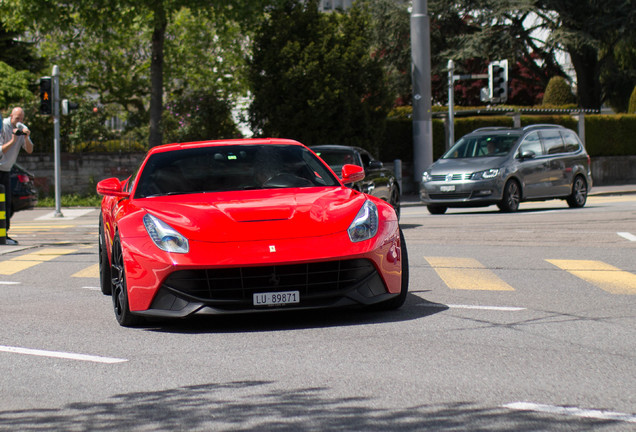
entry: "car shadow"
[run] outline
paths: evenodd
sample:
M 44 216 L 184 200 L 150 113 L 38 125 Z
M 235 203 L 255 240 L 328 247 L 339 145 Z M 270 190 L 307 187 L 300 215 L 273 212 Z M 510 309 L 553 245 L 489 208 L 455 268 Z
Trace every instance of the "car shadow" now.
M 153 332 L 193 334 L 202 333 L 237 333 L 279 331 L 365 325 L 381 324 L 414 320 L 428 317 L 448 309 L 446 305 L 429 302 L 414 294 L 409 294 L 405 303 L 400 309 L 389 311 L 380 311 L 363 308 L 344 308 L 305 310 L 301 311 L 293 310 L 288 311 L 280 310 L 269 312 L 231 315 L 196 315 L 184 319 L 172 320 L 150 319 L 140 328 Z

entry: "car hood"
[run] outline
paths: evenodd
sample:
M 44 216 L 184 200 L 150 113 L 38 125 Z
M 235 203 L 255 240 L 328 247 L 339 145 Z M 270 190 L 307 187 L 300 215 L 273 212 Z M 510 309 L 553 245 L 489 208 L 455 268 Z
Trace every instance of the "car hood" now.
M 253 241 L 323 236 L 344 231 L 348 228 L 366 199 L 365 195 L 344 187 L 336 188 L 317 188 L 297 189 L 271 190 L 195 194 L 148 198 L 142 199 L 144 210 L 164 221 L 191 240 L 214 242 Z
M 440 175 L 450 173 L 471 173 L 502 166 L 507 158 L 506 156 L 497 156 L 495 157 L 463 158 L 453 159 L 440 159 L 433 164 L 429 169 L 430 175 Z

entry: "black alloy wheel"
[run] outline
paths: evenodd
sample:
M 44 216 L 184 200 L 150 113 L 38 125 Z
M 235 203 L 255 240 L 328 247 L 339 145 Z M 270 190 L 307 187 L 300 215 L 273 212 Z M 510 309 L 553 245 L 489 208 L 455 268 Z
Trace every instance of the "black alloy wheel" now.
M 400 210 L 401 212 L 400 205 L 401 207 L 400 200 L 400 192 L 398 187 L 394 186 L 391 190 L 391 194 L 389 203 L 393 208 L 397 216 L 398 220 L 400 219 Z
M 572 188 L 572 192 L 570 196 L 566 200 L 570 208 L 579 208 L 583 207 L 586 203 L 587 195 L 587 184 L 583 177 L 579 175 L 575 179 Z
M 515 212 L 518 210 L 521 197 L 521 191 L 518 183 L 514 180 L 509 180 L 506 184 L 504 188 L 503 198 L 501 202 L 497 204 L 499 208 L 502 212 Z
M 99 262 L 100 286 L 101 292 L 105 295 L 112 295 L 111 269 L 105 242 L 105 234 L 103 226 L 103 219 L 100 213 L 99 222 L 98 256 Z
M 129 308 L 126 279 L 125 272 L 124 261 L 121 244 L 118 233 L 114 240 L 112 250 L 112 264 L 111 268 L 112 282 L 112 297 L 115 316 L 120 325 L 126 327 L 136 326 L 142 322 L 141 318 L 132 314 Z

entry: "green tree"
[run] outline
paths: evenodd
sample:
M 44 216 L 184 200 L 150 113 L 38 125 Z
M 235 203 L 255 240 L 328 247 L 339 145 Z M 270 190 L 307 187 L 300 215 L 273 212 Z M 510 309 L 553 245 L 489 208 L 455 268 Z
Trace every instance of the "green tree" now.
M 253 129 L 262 135 L 295 138 L 307 144 L 334 143 L 357 145 L 376 150 L 382 136 L 385 119 L 390 103 L 383 79 L 383 73 L 379 60 L 371 56 L 368 33 L 368 18 L 360 9 L 354 8 L 348 13 L 318 13 L 316 0 L 305 2 L 289 1 L 270 10 L 268 18 L 256 32 L 253 49 L 253 56 L 249 63 L 249 77 L 254 99 L 250 107 L 250 121 Z
M 9 109 L 13 105 L 22 104 L 22 102 L 32 97 L 32 92 L 29 87 L 34 78 L 33 74 L 25 70 L 17 71 L 7 64 L 1 61 L 0 62 L 0 107 Z
M 563 74 L 555 60 L 555 54 L 561 50 L 569 54 L 576 73 L 579 105 L 584 108 L 598 109 L 610 93 L 603 86 L 602 75 L 615 67 L 615 49 L 621 42 L 634 36 L 636 29 L 636 9 L 631 1 L 615 0 L 598 1 L 592 0 L 475 0 L 461 3 L 461 14 L 480 30 L 456 40 L 455 57 L 466 58 L 478 56 L 490 59 L 494 56 L 511 60 L 528 62 L 525 67 L 532 69 L 549 67 L 549 74 L 535 74 L 545 78 Z M 433 7 L 442 6 L 448 8 L 457 7 L 458 3 L 447 0 L 432 0 Z M 613 82 L 609 79 L 606 84 Z
M 57 32 L 65 35 L 64 46 L 60 46 L 60 53 L 65 51 L 70 42 L 77 40 L 93 48 L 82 53 L 74 53 L 70 59 L 79 60 L 82 56 L 89 61 L 111 56 L 114 61 L 100 63 L 106 73 L 100 73 L 92 68 L 93 77 L 89 77 L 89 85 L 97 85 L 106 76 L 117 74 L 126 75 L 128 79 L 121 80 L 119 87 L 111 86 L 110 93 L 116 99 L 117 93 L 132 94 L 126 88 L 127 83 L 133 83 L 138 79 L 149 83 L 144 91 L 138 91 L 138 98 L 143 104 L 144 95 L 148 94 L 150 100 L 148 109 L 149 129 L 149 145 L 154 146 L 162 143 L 162 131 L 161 122 L 163 106 L 164 74 L 164 59 L 167 30 L 171 21 L 183 8 L 189 8 L 193 15 L 214 18 L 213 24 L 225 27 L 225 22 L 234 21 L 246 23 L 262 12 L 262 0 L 241 1 L 237 0 L 223 0 L 212 2 L 203 2 L 199 0 L 78 0 L 71 2 L 60 0 L 5 0 L 5 9 L 11 9 L 13 14 L 2 14 L 2 20 L 13 28 L 34 29 L 44 34 Z M 129 58 L 137 60 L 133 68 L 126 68 Z M 128 96 L 127 103 L 134 103 L 134 98 Z M 145 108 L 138 107 L 138 111 L 143 112 Z M 90 44 L 93 39 L 98 44 Z
M 232 118 L 231 107 L 229 102 L 218 97 L 215 92 L 209 93 L 195 91 L 182 94 L 176 101 L 167 103 L 164 120 L 166 126 L 166 136 L 170 142 L 184 142 L 210 139 L 239 138 L 240 134 Z

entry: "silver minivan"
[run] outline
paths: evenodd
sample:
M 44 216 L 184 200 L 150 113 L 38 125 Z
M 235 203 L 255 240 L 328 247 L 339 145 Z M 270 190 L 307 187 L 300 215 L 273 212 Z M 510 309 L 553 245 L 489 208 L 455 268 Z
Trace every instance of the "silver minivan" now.
M 579 208 L 585 205 L 588 193 L 592 186 L 590 159 L 576 133 L 569 129 L 556 125 L 533 125 L 522 128 L 508 128 L 494 127 L 478 129 L 464 136 L 447 152 L 423 173 L 419 195 L 431 214 L 443 214 L 450 207 L 478 207 L 496 204 L 502 212 L 517 212 L 520 202 L 554 199 L 565 199 L 570 207 Z

